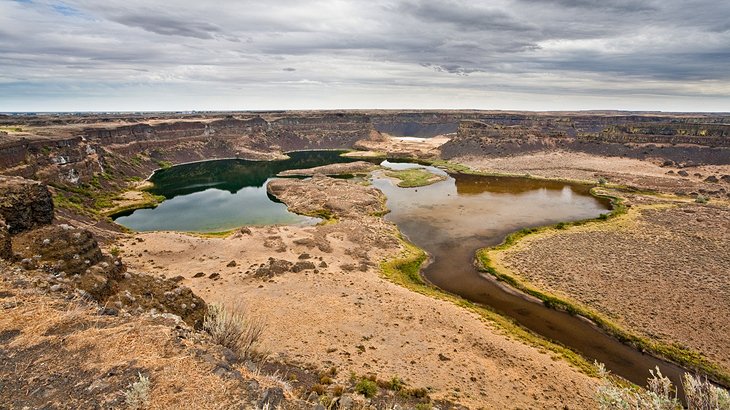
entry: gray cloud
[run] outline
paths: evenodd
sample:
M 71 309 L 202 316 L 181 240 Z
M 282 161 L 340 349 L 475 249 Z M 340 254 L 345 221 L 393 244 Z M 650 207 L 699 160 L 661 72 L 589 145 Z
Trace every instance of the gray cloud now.
M 205 101 L 230 108 L 276 108 L 275 103 L 330 104 L 358 107 L 375 107 L 387 104 L 437 107 L 442 104 L 467 104 L 477 108 L 533 108 L 536 100 L 551 108 L 554 101 L 585 104 L 565 108 L 597 108 L 592 105 L 609 101 L 618 108 L 667 103 L 665 96 L 675 96 L 677 101 L 692 101 L 687 108 L 704 106 L 730 111 L 730 21 L 730 3 L 707 0 L 673 0 L 638 2 L 627 0 L 494 0 L 487 5 L 463 0 L 375 0 L 368 2 L 321 0 L 306 3 L 293 0 L 270 2 L 222 0 L 213 7 L 198 1 L 182 0 L 172 6 L 150 1 L 40 0 L 32 2 L 0 2 L 0 111 L 22 106 L 42 108 L 49 100 L 60 106 L 91 108 L 106 94 L 102 109 L 152 100 L 173 105 L 185 100 L 197 105 Z M 507 101 L 522 101 L 518 107 L 491 106 Z M 286 99 L 267 100 L 285 94 Z
M 216 25 L 204 22 L 188 21 L 181 19 L 175 19 L 167 16 L 155 15 L 149 15 L 138 13 L 133 13 L 113 17 L 111 20 L 132 27 L 138 27 L 142 29 L 156 34 L 187 37 L 202 39 L 213 39 L 215 34 L 219 34 L 221 30 Z

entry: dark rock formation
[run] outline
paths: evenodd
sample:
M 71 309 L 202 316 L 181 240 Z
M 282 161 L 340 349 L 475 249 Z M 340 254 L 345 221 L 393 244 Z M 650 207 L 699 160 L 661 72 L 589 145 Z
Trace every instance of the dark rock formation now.
M 179 285 L 175 279 L 160 279 L 148 275 L 128 273 L 121 259 L 103 253 L 91 232 L 66 225 L 45 227 L 22 233 L 14 237 L 13 243 L 15 252 L 27 262 L 27 269 L 37 269 L 41 272 L 46 272 L 41 276 L 52 290 L 64 290 L 76 292 L 101 304 L 119 310 L 134 311 L 138 310 L 147 311 L 154 309 L 160 313 L 171 313 L 181 317 L 185 322 L 192 326 L 200 326 L 206 310 L 206 304 L 188 288 Z
M 53 218 L 53 203 L 51 195 L 47 187 L 41 183 L 17 177 L 8 177 L 0 175 L 0 219 L 4 220 L 10 234 L 14 234 L 45 225 L 50 224 Z
M 259 267 L 255 272 L 253 276 L 265 278 L 270 278 L 274 276 L 283 274 L 291 270 L 293 266 L 293 263 L 282 259 L 269 258 L 268 262 L 269 263 Z

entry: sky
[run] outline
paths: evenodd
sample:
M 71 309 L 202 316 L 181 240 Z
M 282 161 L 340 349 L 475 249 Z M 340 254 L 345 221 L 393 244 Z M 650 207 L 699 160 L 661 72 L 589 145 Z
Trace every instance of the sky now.
M 730 112 L 730 1 L 724 0 L 471 0 L 318 0 L 218 1 L 80 0 L 54 1 L 33 0 L 0 0 L 0 112 L 41 111 L 157 111 L 308 109 L 456 109 L 567 110 L 599 109 Z

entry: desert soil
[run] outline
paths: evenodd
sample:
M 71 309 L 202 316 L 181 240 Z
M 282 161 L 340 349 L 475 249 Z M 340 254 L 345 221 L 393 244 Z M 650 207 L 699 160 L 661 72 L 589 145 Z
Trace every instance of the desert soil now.
M 337 202 L 338 209 L 330 209 L 339 221 L 311 227 L 248 227 L 226 238 L 167 232 L 142 233 L 125 237 L 117 243 L 130 270 L 141 270 L 168 277 L 182 275 L 183 282 L 209 303 L 243 304 L 268 322 L 263 348 L 275 358 L 320 368 L 334 366 L 340 370 L 336 378 L 349 378 L 350 371 L 360 374 L 376 373 L 383 380 L 398 375 L 412 387 L 430 387 L 434 398 L 451 400 L 473 408 L 594 408 L 593 395 L 597 382 L 551 354 L 512 339 L 501 330 L 472 313 L 450 303 L 412 292 L 382 278 L 379 271 L 380 261 L 399 256 L 399 247 L 394 226 L 370 213 L 383 205 L 374 189 L 350 182 L 323 177 L 303 181 L 289 181 L 275 190 L 285 204 L 295 197 L 312 199 L 299 201 L 304 211 L 312 211 L 303 204 L 311 202 L 323 207 Z
M 505 251 L 491 252 L 494 263 L 537 287 L 579 302 L 600 312 L 632 332 L 669 343 L 678 343 L 705 354 L 710 360 L 730 371 L 730 256 L 730 208 L 727 203 L 711 202 L 705 205 L 630 195 L 629 202 L 634 205 L 628 214 L 610 222 L 550 231 L 524 239 Z

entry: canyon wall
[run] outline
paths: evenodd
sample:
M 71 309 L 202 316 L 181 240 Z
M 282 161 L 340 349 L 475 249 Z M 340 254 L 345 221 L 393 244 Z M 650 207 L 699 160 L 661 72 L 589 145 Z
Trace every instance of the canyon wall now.
M 696 164 L 730 164 L 730 124 L 727 117 L 678 117 L 670 118 L 662 116 L 547 116 L 494 115 L 482 117 L 479 121 L 467 120 L 461 122 L 455 137 L 442 146 L 442 157 L 448 159 L 466 155 L 496 157 L 530 153 L 549 150 L 567 150 L 607 156 L 621 156 L 640 159 L 668 161 L 689 165 Z
M 32 124 L 37 134 L 12 138 L 6 133 L 0 137 L 0 173 L 37 179 L 53 184 L 74 184 L 91 182 L 97 175 L 117 170 L 125 176 L 141 176 L 167 163 L 176 163 L 218 158 L 270 159 L 277 153 L 297 150 L 320 149 L 349 149 L 359 140 L 369 138 L 374 131 L 368 115 L 333 113 L 305 115 L 285 114 L 269 114 L 266 118 L 256 115 L 181 118 L 169 121 L 155 120 L 128 124 L 130 117 L 107 125 L 101 121 L 89 124 L 85 117 L 70 117 L 60 124 L 58 118 L 48 119 L 44 122 L 32 117 L 23 125 Z
M 75 185 L 99 181 L 100 175 L 109 181 L 146 176 L 154 169 L 174 163 L 220 158 L 272 159 L 282 152 L 312 149 L 350 149 L 360 140 L 380 138 L 379 131 L 393 135 L 426 137 L 453 133 L 453 139 L 442 147 L 442 156 L 448 159 L 466 155 L 499 156 L 559 149 L 609 156 L 623 156 L 690 164 L 726 164 L 730 162 L 730 116 L 710 114 L 668 114 L 603 112 L 543 113 L 488 111 L 325 111 L 317 112 L 203 113 L 181 114 L 98 114 L 15 116 L 0 116 L 0 126 L 8 131 L 0 131 L 0 173 L 37 179 L 53 185 Z

